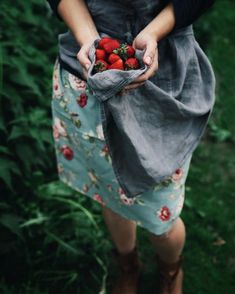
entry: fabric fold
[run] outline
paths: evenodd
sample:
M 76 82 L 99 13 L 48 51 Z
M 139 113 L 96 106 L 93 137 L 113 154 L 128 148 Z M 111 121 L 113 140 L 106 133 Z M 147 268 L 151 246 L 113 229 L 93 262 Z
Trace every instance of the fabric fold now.
M 211 114 L 215 100 L 215 77 L 210 62 L 195 39 L 191 27 L 189 27 L 160 41 L 158 45 L 159 63 L 159 68 L 156 74 L 148 80 L 141 87 L 127 91 L 125 94 L 119 95 L 121 89 L 147 70 L 142 62 L 140 69 L 131 71 L 109 70 L 92 75 L 95 59 L 95 50 L 98 40 L 91 46 L 89 54 L 92 64 L 88 73 L 88 84 L 93 93 L 101 102 L 100 106 L 104 136 L 111 156 L 113 168 L 120 185 L 128 198 L 132 198 L 150 189 L 173 174 L 179 168 L 183 165 L 199 144 Z M 143 51 L 137 51 L 137 58 L 141 60 L 144 53 Z
M 91 65 L 88 71 L 88 79 L 87 79 L 89 87 L 92 89 L 93 93 L 96 97 L 98 99 L 102 102 L 107 100 L 115 95 L 127 85 L 129 84 L 148 69 L 148 66 L 143 63 L 142 58 L 143 60 L 144 50 L 136 50 L 136 56 L 140 63 L 140 68 L 136 70 L 129 70 L 127 71 L 114 69 L 101 72 L 94 74 L 92 74 L 95 62 L 95 51 L 97 47 L 98 43 L 100 39 L 96 39 L 90 48 L 89 53 L 89 57 L 91 61 Z

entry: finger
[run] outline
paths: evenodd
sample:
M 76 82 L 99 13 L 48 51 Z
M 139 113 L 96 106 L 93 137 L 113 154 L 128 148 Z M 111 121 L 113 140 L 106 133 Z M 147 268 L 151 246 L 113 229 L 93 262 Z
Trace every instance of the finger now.
M 83 68 L 83 74 L 86 81 L 88 77 L 88 73 L 86 69 L 87 68 Z
M 139 83 L 144 82 L 149 79 L 149 77 L 153 76 L 157 71 L 158 67 L 158 64 L 157 55 L 155 55 L 154 60 L 152 66 L 150 66 L 150 67 L 145 73 L 141 75 L 132 82 L 137 83 Z
M 151 68 L 142 75 L 137 78 L 134 82 L 139 83 L 145 82 L 146 81 L 158 71 L 153 67 Z
M 87 70 L 88 70 L 91 64 L 90 60 L 89 60 L 87 52 L 83 49 L 82 49 L 78 52 L 77 57 L 77 58 L 83 67 Z
M 147 44 L 145 53 L 144 54 L 143 59 L 144 63 L 150 66 L 153 62 L 156 52 L 157 43 L 154 41 L 149 41 Z
M 122 90 L 117 93 L 117 95 L 122 96 L 123 95 L 128 91 L 123 88 Z
M 141 82 L 143 83 L 134 83 L 124 87 L 124 90 L 128 90 L 137 88 L 143 85 L 144 85 L 145 82 Z

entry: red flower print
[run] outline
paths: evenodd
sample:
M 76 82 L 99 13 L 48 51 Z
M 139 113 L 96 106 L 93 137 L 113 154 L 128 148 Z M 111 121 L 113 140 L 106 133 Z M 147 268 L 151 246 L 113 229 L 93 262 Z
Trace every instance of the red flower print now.
M 108 151 L 108 147 L 106 143 L 102 149 L 103 152 L 107 154 L 108 154 L 109 150 Z
M 123 204 L 130 206 L 134 204 L 135 203 L 136 197 L 130 198 L 128 198 L 121 187 L 119 187 L 118 190 L 119 195 L 121 200 Z
M 63 145 L 60 149 L 60 150 L 63 154 L 66 159 L 68 160 L 72 160 L 74 156 L 73 150 L 67 145 Z
M 100 203 L 100 204 L 104 206 L 105 204 L 105 203 L 100 195 L 101 194 L 95 193 L 93 197 L 93 199 Z
M 172 175 L 172 179 L 175 181 L 177 181 L 181 179 L 183 174 L 183 169 L 181 168 L 180 168 L 176 169 L 176 170 Z
M 57 98 L 61 97 L 62 93 L 62 91 L 59 83 L 57 82 L 59 81 L 54 79 L 53 82 L 53 98 Z
M 76 90 L 84 90 L 86 87 L 86 82 L 75 76 L 69 73 L 68 76 L 69 82 L 71 87 Z
M 81 93 L 79 97 L 77 99 L 77 103 L 78 103 L 80 107 L 84 107 L 87 103 L 88 96 L 84 93 Z
M 102 148 L 100 152 L 100 155 L 103 156 L 109 156 L 109 150 L 107 144 L 105 144 Z
M 60 136 L 62 136 L 66 137 L 67 136 L 67 132 L 66 131 L 64 122 L 57 117 L 55 117 L 53 128 L 53 136 L 56 141 L 58 141 Z
M 161 220 L 164 221 L 168 221 L 170 218 L 171 214 L 169 208 L 167 206 L 163 206 L 159 212 L 158 210 L 158 215 Z
M 123 189 L 120 187 L 119 186 L 118 191 L 119 195 L 124 194 L 125 194 Z

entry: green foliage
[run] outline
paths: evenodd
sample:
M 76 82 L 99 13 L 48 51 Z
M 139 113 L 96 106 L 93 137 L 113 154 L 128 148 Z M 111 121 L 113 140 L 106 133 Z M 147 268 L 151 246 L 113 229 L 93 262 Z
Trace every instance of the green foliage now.
M 234 90 L 235 80 L 234 70 L 235 66 L 235 59 L 233 58 L 235 47 L 234 18 L 235 20 L 235 3 L 231 0 L 227 0 L 225 1 L 217 1 L 210 13 L 206 13 L 195 25 L 195 31 L 201 45 L 206 52 L 212 64 L 215 71 L 217 84 L 216 89 L 216 103 L 212 118 L 210 122 L 212 137 L 216 140 L 223 141 L 230 140 L 235 141 L 235 119 L 234 115 L 235 101 L 235 94 Z
M 47 23 L 51 19 L 46 14 L 46 6 L 37 1 L 23 2 L 10 6 L 6 1 L 1 3 L 1 19 L 4 19 L 1 36 L 1 66 L 4 70 L 4 82 L 1 88 L 1 118 L 0 123 L 1 141 L 0 145 L 1 159 L 0 178 L 5 185 L 3 193 L 11 192 L 17 194 L 19 190 L 24 190 L 35 189 L 31 183 L 35 172 L 39 170 L 43 171 L 48 170 L 55 170 L 54 161 L 49 159 L 54 157 L 51 132 L 50 104 L 51 82 L 49 78 L 51 74 L 53 62 L 56 54 L 55 40 L 56 35 Z M 46 21 L 42 21 L 42 15 L 45 15 Z M 22 186 L 16 190 L 16 185 Z
M 57 52 L 57 34 L 64 29 L 63 25 L 51 17 L 46 1 L 42 2 L 34 0 L 29 2 L 21 1 L 10 5 L 6 0 L 0 3 L 0 17 L 4 20 L 1 33 L 1 56 L 0 73 L 1 97 L 0 134 L 1 138 L 0 149 L 0 180 L 1 184 L 0 219 L 1 241 L 0 245 L 1 267 L 2 285 L 1 293 L 13 293 L 15 289 L 2 283 L 14 283 L 18 293 L 41 293 L 40 287 L 51 289 L 50 291 L 69 291 L 70 287 L 76 285 L 79 290 L 86 274 L 99 280 L 105 277 L 105 268 L 97 254 L 100 249 L 109 245 L 99 229 L 101 221 L 98 204 L 86 203 L 87 199 L 81 198 L 79 194 L 66 187 L 58 181 L 52 133 L 51 111 L 50 107 L 52 87 L 51 82 L 53 66 Z M 93 240 L 98 238 L 105 240 L 96 244 Z M 88 270 L 84 272 L 84 265 L 88 265 Z
M 58 180 L 52 135 L 51 104 L 51 82 L 53 65 L 57 54 L 57 34 L 66 30 L 65 26 L 54 17 L 52 17 L 46 1 L 1 1 L 0 6 L 1 28 L 0 39 L 0 167 L 0 231 L 1 237 L 0 248 L 1 268 L 0 292 L 5 294 L 83 293 L 95 293 L 105 291 L 108 259 L 111 243 L 102 219 L 99 205 L 67 187 Z M 190 171 L 183 214 L 186 223 L 189 227 L 188 246 L 185 253 L 188 257 L 188 278 L 185 283 L 189 293 L 233 293 L 235 288 L 232 278 L 235 270 L 234 265 L 234 215 L 234 160 L 235 118 L 234 114 L 235 102 L 234 86 L 235 82 L 235 60 L 233 56 L 235 41 L 234 27 L 235 21 L 234 1 L 217 1 L 215 7 L 194 24 L 195 32 L 200 44 L 206 52 L 215 70 L 217 80 L 215 109 L 202 143 L 196 151 Z M 153 260 L 146 239 L 146 232 L 142 232 L 140 241 L 147 262 Z M 220 238 L 228 240 L 225 245 L 216 247 L 212 242 Z M 143 291 L 151 293 L 151 284 L 147 280 L 146 287 Z M 205 280 L 205 269 L 209 272 L 210 281 Z M 156 276 L 149 275 L 153 282 Z M 154 264 L 150 268 L 154 274 Z

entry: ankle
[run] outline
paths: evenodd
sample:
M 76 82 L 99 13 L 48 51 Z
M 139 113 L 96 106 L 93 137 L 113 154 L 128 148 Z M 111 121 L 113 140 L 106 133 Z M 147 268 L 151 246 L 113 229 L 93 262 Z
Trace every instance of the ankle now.
M 158 254 L 157 252 L 156 254 L 160 260 L 166 264 L 175 264 L 179 262 L 179 261 L 183 255 L 182 254 L 178 254 L 173 256 L 168 256 L 170 255 L 167 256 Z
M 140 259 L 140 255 L 137 246 L 135 246 L 132 251 L 129 252 L 125 254 L 120 253 L 116 248 L 113 248 L 112 250 L 112 254 L 114 259 L 119 266 L 123 271 L 127 271 L 127 272 L 131 271 L 135 270 L 134 271 L 143 266 L 142 262 Z
M 115 248 L 114 250 L 120 255 L 127 255 L 134 251 L 136 249 L 136 245 L 134 245 L 134 246 L 126 248 Z
M 157 254 L 155 255 L 157 262 L 162 269 L 168 271 L 169 274 L 174 274 L 175 270 L 180 268 L 182 265 L 184 258 L 184 257 L 181 253 L 178 257 L 177 260 L 176 260 L 169 262 L 164 260 Z

